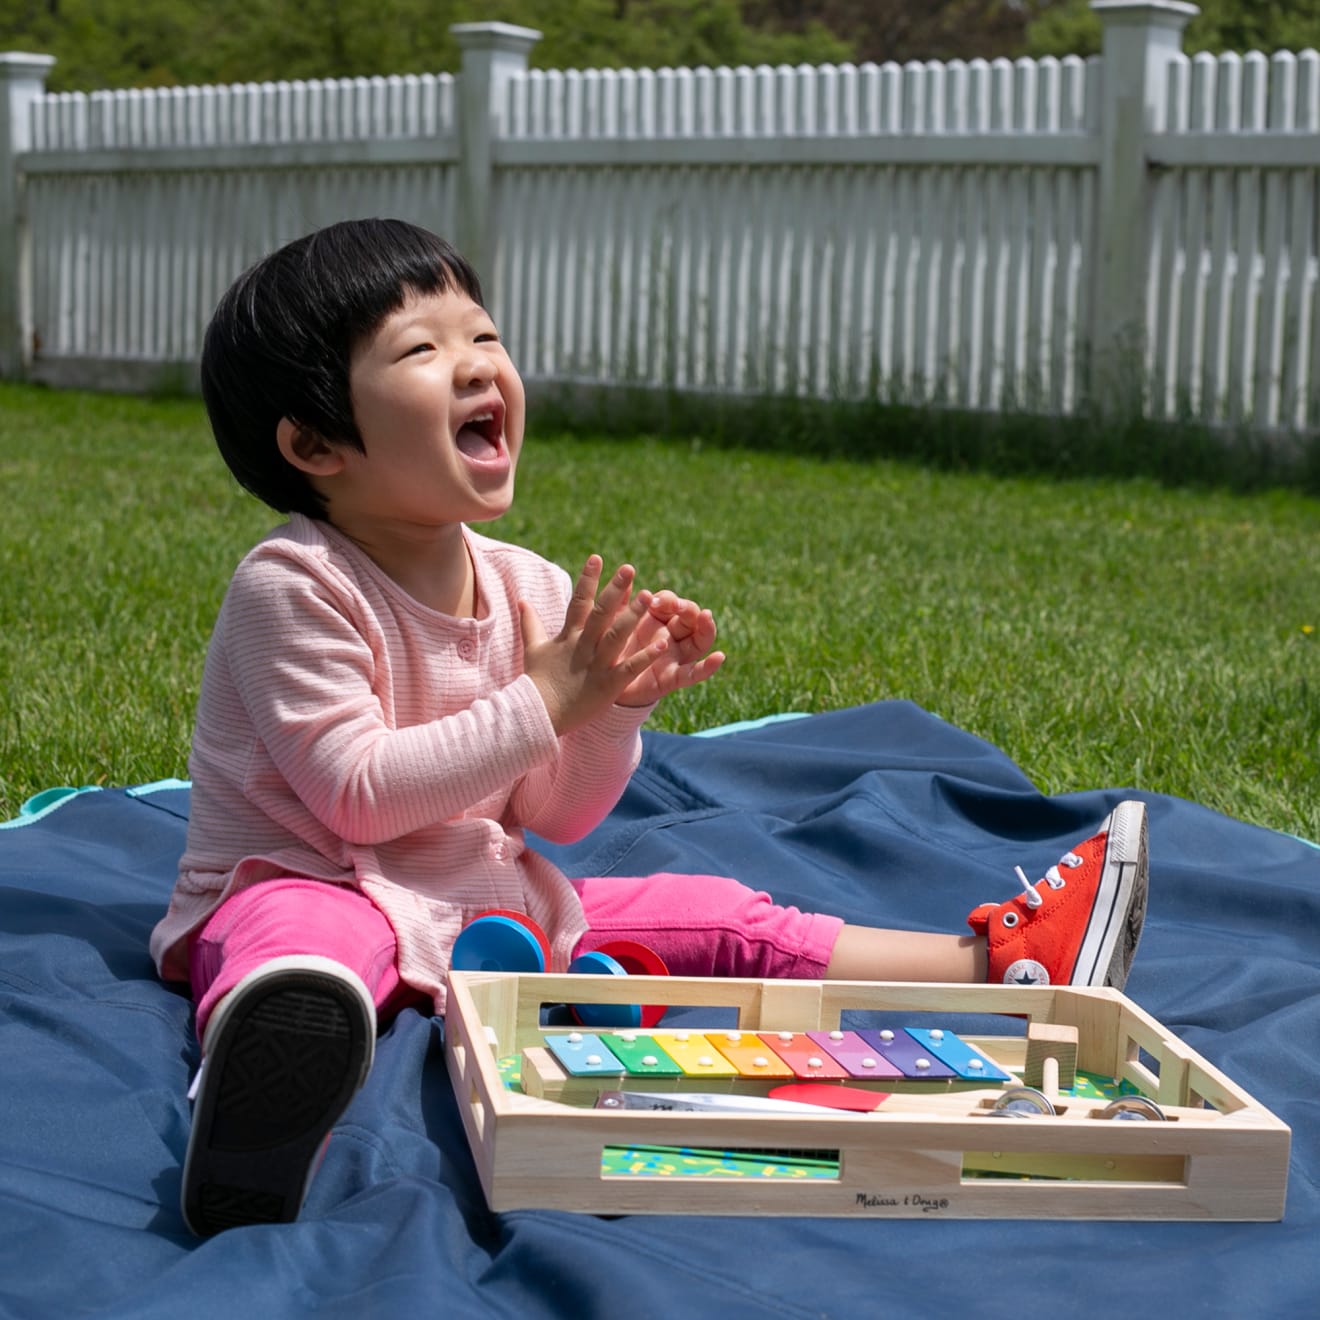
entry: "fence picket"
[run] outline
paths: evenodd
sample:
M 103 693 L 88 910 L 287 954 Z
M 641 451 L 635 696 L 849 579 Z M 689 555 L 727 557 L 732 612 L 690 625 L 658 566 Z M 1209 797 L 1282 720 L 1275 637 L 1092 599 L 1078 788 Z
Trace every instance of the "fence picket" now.
M 1228 334 L 1228 421 L 1238 424 L 1251 415 L 1254 406 L 1250 347 L 1255 337 L 1259 310 L 1260 260 L 1259 237 L 1261 190 L 1261 172 L 1255 169 L 1238 172 L 1233 182 L 1237 210 L 1234 261 L 1235 272 L 1230 304 Z M 1236 131 L 1258 131 L 1265 126 L 1266 57 L 1259 52 L 1249 52 L 1242 60 L 1241 93 L 1233 126 Z

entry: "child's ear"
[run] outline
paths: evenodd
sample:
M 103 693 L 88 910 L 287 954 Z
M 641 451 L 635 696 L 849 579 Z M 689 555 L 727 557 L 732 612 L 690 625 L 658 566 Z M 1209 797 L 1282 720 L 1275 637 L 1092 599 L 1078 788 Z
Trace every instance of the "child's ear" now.
M 277 424 L 277 445 L 283 457 L 296 469 L 313 476 L 333 476 L 343 469 L 344 461 L 340 447 L 332 445 L 317 432 L 285 416 Z

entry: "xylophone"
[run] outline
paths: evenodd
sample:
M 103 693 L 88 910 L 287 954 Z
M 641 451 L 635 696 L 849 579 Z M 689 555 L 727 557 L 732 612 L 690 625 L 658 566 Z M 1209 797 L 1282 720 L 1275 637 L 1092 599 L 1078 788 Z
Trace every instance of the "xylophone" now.
M 1096 988 L 929 985 L 454 970 L 444 1030 L 447 1064 L 487 1201 L 495 1210 L 534 1207 L 605 1213 L 795 1214 L 1044 1218 L 1271 1220 L 1284 1212 L 1290 1130 L 1229 1078 L 1117 991 Z M 811 1171 L 789 1170 L 790 1176 L 666 1175 L 615 1158 L 618 1152 L 646 1151 L 829 1152 Z M 666 1000 L 685 1014 L 708 1008 L 732 1026 L 689 1032 L 685 1042 L 676 1026 L 553 1030 L 548 1022 L 565 1003 L 592 1010 Z M 911 1053 L 911 1075 L 869 1078 L 893 1060 L 899 1046 Z M 1025 1033 L 1000 1034 L 1006 1018 L 1025 1020 Z M 940 1020 L 959 1025 L 956 1032 L 910 1027 Z M 696 1051 L 696 1071 L 684 1070 L 682 1046 Z M 837 1065 L 846 1077 L 820 1078 Z
M 786 1031 L 674 1030 L 548 1033 L 540 1046 L 529 1046 L 523 1051 L 522 1082 L 525 1093 L 566 1103 L 591 1103 L 603 1085 L 613 1089 L 642 1082 L 648 1090 L 726 1090 L 736 1094 L 766 1094 L 766 1087 L 789 1082 L 834 1083 L 885 1091 L 953 1091 L 1011 1082 L 1015 1079 L 987 1054 L 948 1029 L 892 1026 L 875 1029 Z

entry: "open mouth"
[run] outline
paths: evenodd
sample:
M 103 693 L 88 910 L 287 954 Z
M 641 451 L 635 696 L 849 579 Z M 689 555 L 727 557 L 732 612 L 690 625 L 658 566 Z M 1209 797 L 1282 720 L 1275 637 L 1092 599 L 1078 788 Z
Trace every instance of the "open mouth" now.
M 456 436 L 456 446 L 464 456 L 478 461 L 495 459 L 501 452 L 501 440 L 503 421 L 503 408 L 490 407 L 473 414 L 459 429 Z

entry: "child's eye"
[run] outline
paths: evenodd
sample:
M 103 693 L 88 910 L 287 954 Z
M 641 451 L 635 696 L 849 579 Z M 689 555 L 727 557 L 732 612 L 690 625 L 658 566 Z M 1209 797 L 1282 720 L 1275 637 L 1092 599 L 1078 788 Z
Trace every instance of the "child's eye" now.
M 409 348 L 406 355 L 412 355 L 433 350 L 433 345 L 429 342 L 421 342 Z
M 499 343 L 498 333 L 493 332 L 485 332 L 476 336 L 475 342 L 480 343 Z

